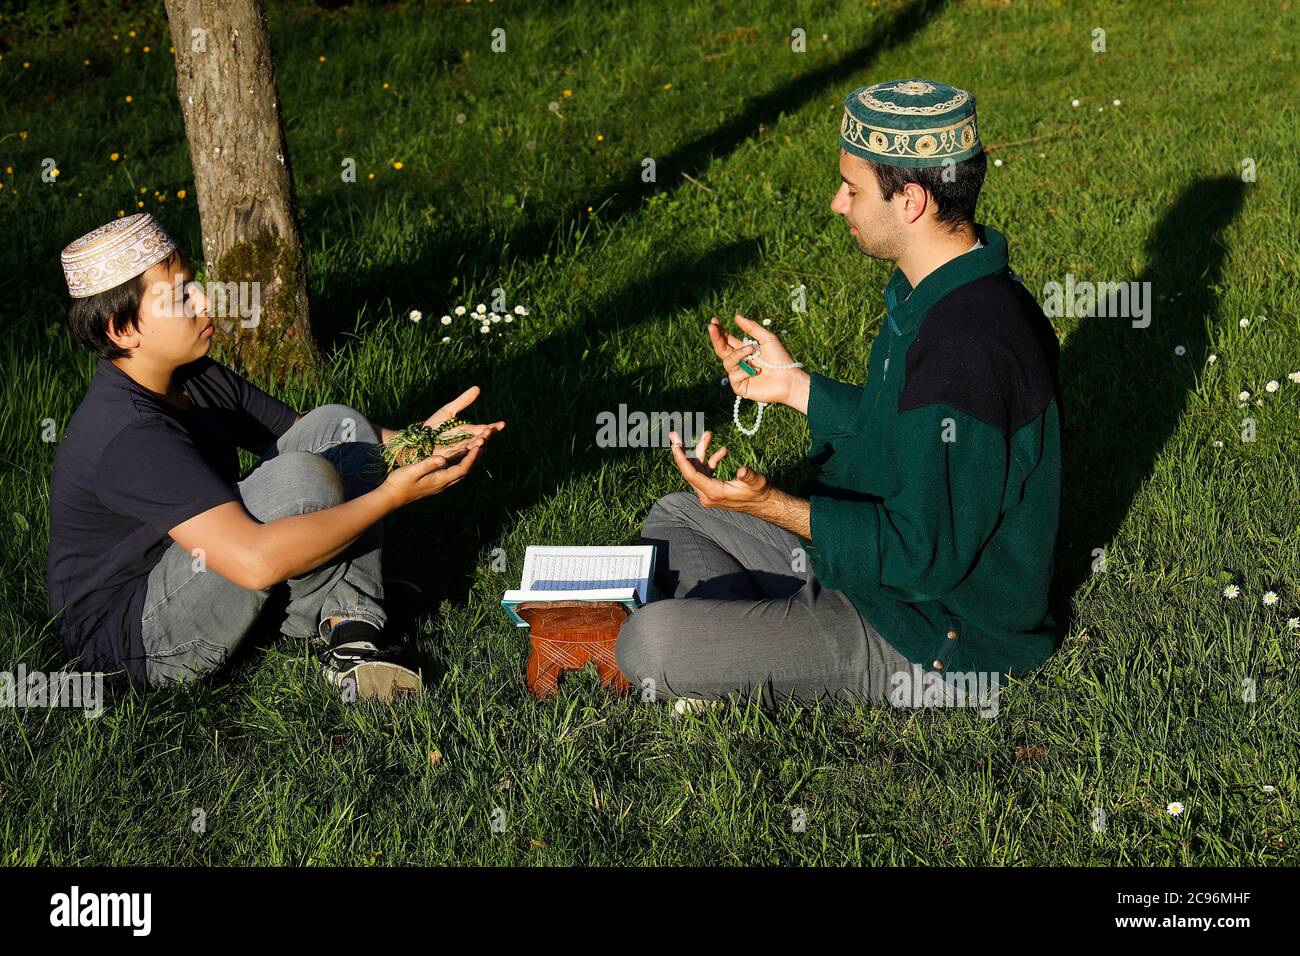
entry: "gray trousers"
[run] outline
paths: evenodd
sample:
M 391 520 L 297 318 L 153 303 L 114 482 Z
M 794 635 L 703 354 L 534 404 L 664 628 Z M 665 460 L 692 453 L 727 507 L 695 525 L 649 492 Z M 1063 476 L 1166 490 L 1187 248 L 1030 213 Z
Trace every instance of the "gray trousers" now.
M 656 583 L 666 596 L 635 611 L 622 625 L 616 648 L 617 665 L 638 691 L 652 691 L 659 700 L 683 697 L 714 699 L 732 694 L 755 695 L 770 703 L 783 698 L 888 700 L 902 673 L 910 681 L 922 681 L 925 670 L 911 663 L 863 619 L 843 592 L 823 587 L 809 566 L 800 537 L 748 514 L 703 508 L 694 492 L 678 492 L 657 500 L 644 523 L 642 543 L 656 545 Z
M 141 625 L 149 685 L 163 686 L 204 675 L 220 667 L 251 631 L 274 589 L 248 590 L 203 567 L 195 556 L 173 542 L 149 576 Z M 268 449 L 255 469 L 235 487 L 247 511 L 259 522 L 330 508 L 372 490 L 384 479 L 378 452 L 379 433 L 366 417 L 347 405 L 333 404 L 315 408 L 292 426 Z M 381 567 L 382 522 L 375 523 L 337 558 L 287 582 L 289 601 L 281 633 L 298 638 L 328 638 L 330 617 L 364 620 L 381 628 L 386 624 Z

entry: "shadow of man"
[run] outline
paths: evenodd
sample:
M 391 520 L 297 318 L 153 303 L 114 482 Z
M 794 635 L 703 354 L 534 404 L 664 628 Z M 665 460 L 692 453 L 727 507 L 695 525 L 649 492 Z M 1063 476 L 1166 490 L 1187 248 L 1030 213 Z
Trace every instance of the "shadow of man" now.
M 1244 203 L 1244 183 L 1228 176 L 1198 180 L 1187 186 L 1157 224 L 1146 245 L 1150 264 L 1135 281 L 1146 284 L 1149 325 L 1135 328 L 1131 318 L 1099 313 L 1084 317 L 1065 343 L 1060 362 L 1062 400 L 1065 414 L 1062 456 L 1062 507 L 1053 592 L 1053 611 L 1064 635 L 1073 621 L 1073 595 L 1092 572 L 1097 550 L 1110 546 L 1143 481 L 1151 475 L 1157 456 L 1177 428 L 1186 405 L 1186 398 L 1210 352 L 1206 329 L 1218 323 L 1218 290 L 1227 251 L 1222 237 Z M 1186 355 L 1175 359 L 1174 348 L 1183 345 Z

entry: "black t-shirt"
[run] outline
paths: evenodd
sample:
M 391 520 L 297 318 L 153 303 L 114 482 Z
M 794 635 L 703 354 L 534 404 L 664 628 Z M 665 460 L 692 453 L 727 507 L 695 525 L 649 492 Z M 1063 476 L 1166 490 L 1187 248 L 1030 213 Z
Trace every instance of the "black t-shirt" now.
M 184 386 L 195 408 L 187 411 L 172 406 L 136 382 L 109 360 L 100 358 L 88 390 L 69 423 L 56 454 L 51 481 L 47 583 L 51 616 L 62 610 L 57 626 L 66 646 L 85 671 L 125 672 L 134 684 L 146 680 L 141 626 L 148 576 L 172 542 L 167 532 L 190 518 L 225 503 L 238 500 L 238 448 L 261 454 L 294 423 L 296 411 L 207 356 L 176 370 L 175 382 Z

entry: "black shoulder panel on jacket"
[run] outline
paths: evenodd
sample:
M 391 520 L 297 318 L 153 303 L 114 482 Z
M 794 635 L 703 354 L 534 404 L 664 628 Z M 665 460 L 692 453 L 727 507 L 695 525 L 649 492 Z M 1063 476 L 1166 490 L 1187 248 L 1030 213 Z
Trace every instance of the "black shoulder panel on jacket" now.
M 995 427 L 1009 436 L 1042 413 L 1057 390 L 1058 342 L 1053 328 L 1035 299 L 1005 272 L 967 283 L 944 297 L 929 310 L 906 354 L 905 377 L 898 410 L 902 412 L 937 403 L 947 404 Z

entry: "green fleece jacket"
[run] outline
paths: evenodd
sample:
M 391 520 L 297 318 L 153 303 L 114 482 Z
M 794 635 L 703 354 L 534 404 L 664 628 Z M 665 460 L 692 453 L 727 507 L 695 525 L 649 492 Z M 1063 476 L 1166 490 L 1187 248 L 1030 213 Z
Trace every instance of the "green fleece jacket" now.
M 844 591 L 865 619 L 905 656 L 929 671 L 1019 673 L 1039 665 L 1054 649 L 1057 625 L 1047 607 L 1060 503 L 1060 417 L 1056 334 L 1038 304 L 1008 269 L 1007 241 L 996 229 L 976 226 L 984 247 L 965 253 L 926 276 L 914 290 L 897 268 L 886 286 L 887 319 L 872 346 L 866 385 L 860 388 L 813 374 L 807 413 L 815 472 L 806 488 L 811 499 L 811 561 L 823 585 Z

